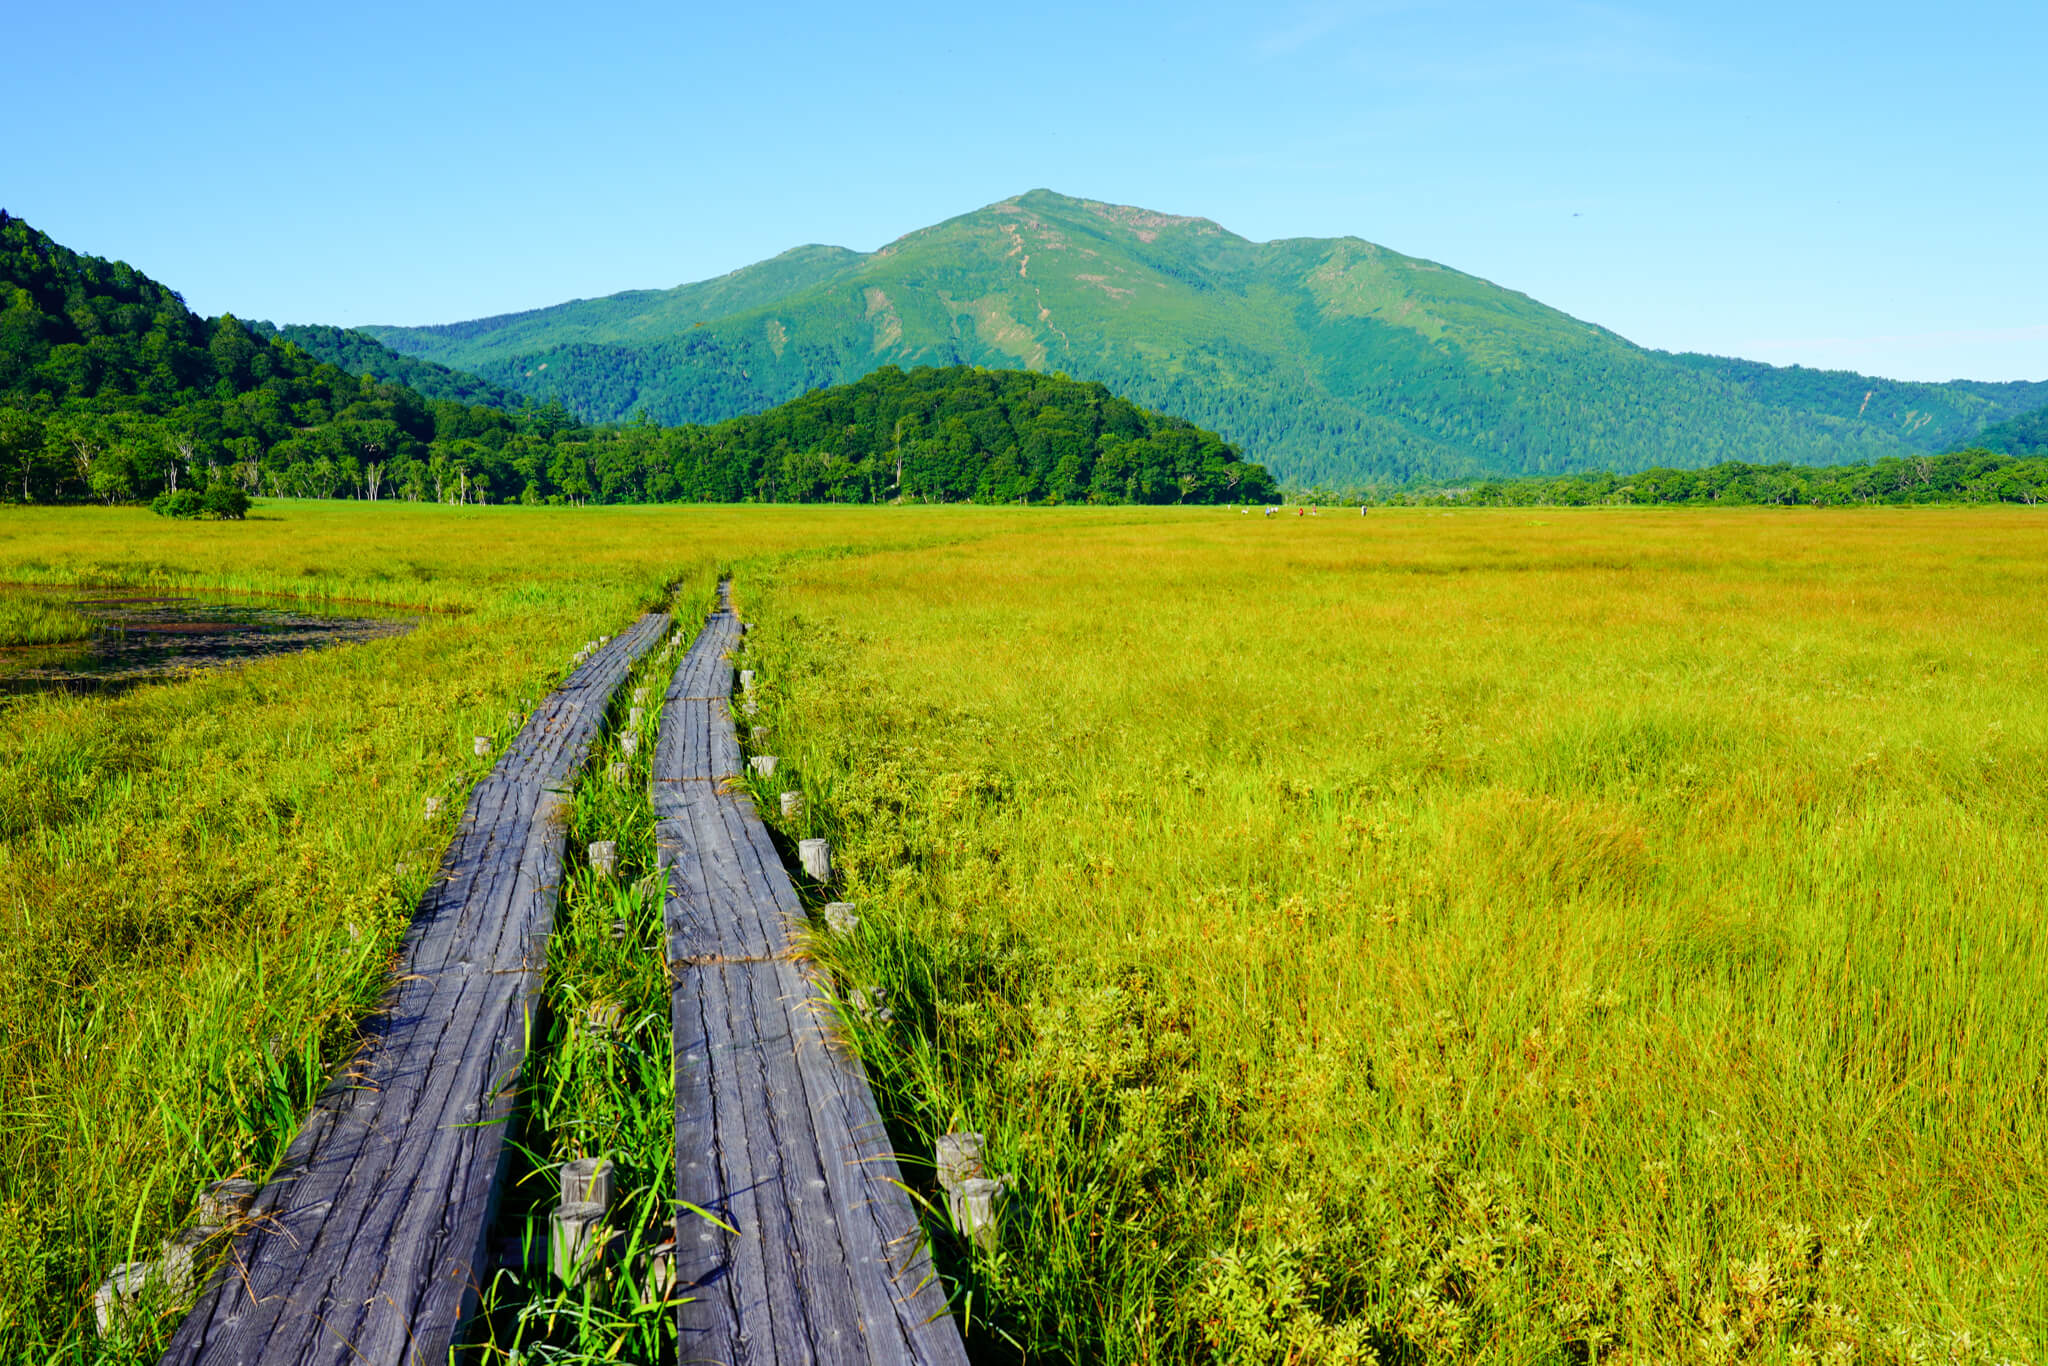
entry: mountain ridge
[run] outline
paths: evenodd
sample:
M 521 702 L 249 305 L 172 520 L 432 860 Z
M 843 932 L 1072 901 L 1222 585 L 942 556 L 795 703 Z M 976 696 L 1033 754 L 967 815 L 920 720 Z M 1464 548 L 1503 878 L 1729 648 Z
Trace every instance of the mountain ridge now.
M 1523 293 L 1353 236 L 1252 242 L 1205 218 L 1075 198 L 1037 189 L 909 232 L 871 253 L 811 243 L 705 281 L 424 328 L 363 327 L 383 344 L 605 421 L 643 410 L 664 421 L 720 421 L 886 365 L 1012 365 L 1076 375 L 1219 432 L 1296 483 L 1360 483 L 1412 477 L 1550 473 L 1657 465 L 1695 468 L 1733 457 L 1830 464 L 1952 447 L 1992 423 L 2048 401 L 2048 384 L 1913 383 L 1647 349 Z

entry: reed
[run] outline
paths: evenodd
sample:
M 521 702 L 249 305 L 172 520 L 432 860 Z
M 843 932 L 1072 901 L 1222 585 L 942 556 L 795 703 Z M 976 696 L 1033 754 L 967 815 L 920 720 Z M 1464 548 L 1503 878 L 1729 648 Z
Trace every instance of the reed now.
M 89 618 L 64 604 L 31 594 L 0 591 L 0 647 L 45 645 L 69 643 L 85 640 L 93 634 L 94 626 Z

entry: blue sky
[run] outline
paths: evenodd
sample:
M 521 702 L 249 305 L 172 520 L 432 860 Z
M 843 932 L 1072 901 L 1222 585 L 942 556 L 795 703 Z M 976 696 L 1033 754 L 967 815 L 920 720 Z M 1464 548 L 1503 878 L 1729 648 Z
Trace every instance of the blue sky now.
M 1754 3 L 1399 3 L 857 6 L 609 3 L 456 5 L 87 4 L 20 7 L 10 16 L 10 130 L 0 142 L 0 204 L 77 249 L 122 258 L 181 289 L 199 312 L 345 324 L 442 322 L 709 277 L 807 241 L 871 249 L 907 231 L 1036 186 L 1214 219 L 1249 238 L 1355 235 L 1493 279 L 1643 343 L 1919 378 L 2048 378 L 2048 3 Z

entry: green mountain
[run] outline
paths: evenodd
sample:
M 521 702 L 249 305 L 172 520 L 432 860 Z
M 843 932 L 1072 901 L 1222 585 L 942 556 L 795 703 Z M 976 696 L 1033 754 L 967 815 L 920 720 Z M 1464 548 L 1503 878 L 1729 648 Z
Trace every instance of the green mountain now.
M 1019 370 L 881 368 L 855 384 L 814 392 L 773 410 L 708 426 L 584 426 L 557 403 L 506 405 L 503 394 L 442 366 L 392 355 L 370 338 L 332 328 L 278 329 L 192 314 L 178 294 L 125 264 L 77 254 L 0 210 L 0 499 L 19 502 L 177 500 L 219 511 L 246 506 L 246 494 L 481 502 L 826 501 L 955 501 L 1222 502 L 1271 498 L 1272 479 L 1210 431 L 1138 407 L 1093 384 Z M 316 346 L 363 373 L 315 357 Z
M 1647 350 L 1509 289 L 1354 238 L 1250 242 L 1211 222 L 1035 191 L 909 234 L 871 254 L 810 245 L 714 280 L 437 327 L 363 329 L 396 350 L 474 373 L 511 390 L 560 401 L 590 421 L 646 412 L 663 421 L 711 421 L 765 408 L 822 385 L 846 382 L 883 364 L 1021 366 L 1099 381 L 1139 402 L 1214 429 L 1293 482 L 1335 485 L 1413 477 L 1559 473 L 1600 468 L 1701 467 L 1733 459 L 1835 464 L 1952 448 L 1998 420 L 2048 401 L 2048 384 L 1920 384 Z

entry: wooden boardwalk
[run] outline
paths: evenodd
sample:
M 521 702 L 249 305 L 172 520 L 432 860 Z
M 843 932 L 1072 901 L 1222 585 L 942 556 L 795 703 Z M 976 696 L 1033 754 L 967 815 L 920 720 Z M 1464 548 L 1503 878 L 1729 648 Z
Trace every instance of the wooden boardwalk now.
M 668 687 L 654 769 L 658 848 L 669 889 L 666 907 L 675 1048 L 677 1194 L 738 1232 L 732 1234 L 685 1210 L 677 1222 L 679 1293 L 680 1363 L 775 1366 L 905 1363 L 963 1366 L 967 1359 L 859 1060 L 835 1041 L 820 985 L 792 952 L 792 933 L 804 914 L 776 848 L 745 794 L 725 784 L 742 766 L 729 707 L 733 668 L 726 657 L 740 636 L 728 605 L 706 625 Z
M 539 707 L 491 773 L 472 792 L 457 836 L 404 941 L 397 979 L 358 1056 L 325 1090 L 252 1210 L 253 1222 L 173 1339 L 163 1361 L 179 1366 L 444 1366 L 457 1331 L 476 1306 L 485 1238 L 494 1211 L 513 1085 L 525 1057 L 527 1018 L 538 992 L 562 868 L 564 789 L 583 765 L 611 697 L 638 656 L 662 636 L 669 619 L 652 614 L 599 651 Z

